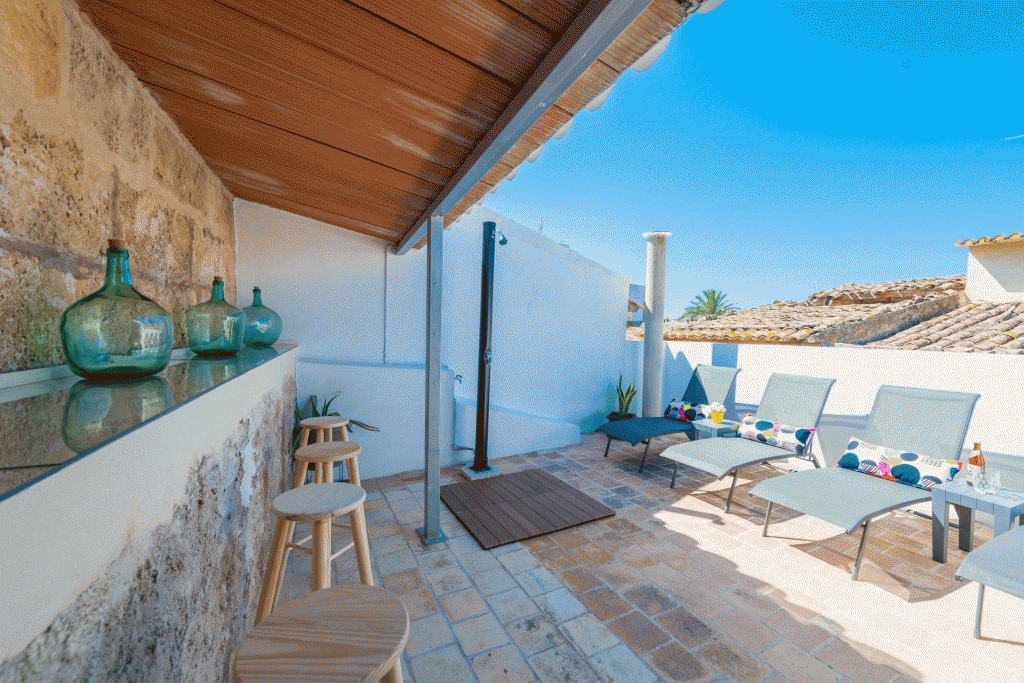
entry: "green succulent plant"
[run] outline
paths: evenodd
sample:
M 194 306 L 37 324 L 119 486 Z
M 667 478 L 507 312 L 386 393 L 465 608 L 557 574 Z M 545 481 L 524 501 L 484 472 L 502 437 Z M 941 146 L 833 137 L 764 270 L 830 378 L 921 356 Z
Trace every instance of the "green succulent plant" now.
M 620 373 L 617 390 L 618 402 L 618 413 L 621 417 L 627 415 L 636 396 L 636 386 L 631 382 L 624 391 L 622 385 L 623 379 Z
M 293 447 L 293 451 L 299 447 L 301 432 L 300 424 L 301 420 L 311 417 L 336 416 L 341 415 L 336 411 L 332 413 L 330 409 L 332 402 L 341 394 L 337 394 L 319 405 L 317 395 L 311 395 L 306 404 L 308 408 L 308 412 L 304 412 L 296 402 Z M 358 427 L 365 430 L 375 432 L 380 432 L 379 428 L 351 418 L 349 418 L 349 427 Z

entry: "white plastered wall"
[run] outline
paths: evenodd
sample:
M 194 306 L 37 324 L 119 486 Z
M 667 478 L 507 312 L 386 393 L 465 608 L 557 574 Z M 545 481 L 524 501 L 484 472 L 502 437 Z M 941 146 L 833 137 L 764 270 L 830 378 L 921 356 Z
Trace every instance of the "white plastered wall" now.
M 966 293 L 971 301 L 1000 302 L 1024 301 L 1024 242 L 1012 242 L 1014 243 L 983 245 L 970 248 L 968 263 Z
M 737 378 L 732 417 L 756 406 L 771 374 L 777 372 L 835 378 L 820 427 L 820 439 L 829 463 L 834 463 L 846 439 L 862 430 L 879 386 L 886 384 L 968 392 L 980 394 L 966 438 L 966 443 L 981 442 L 986 451 L 1021 457 L 1024 467 L 1024 446 L 1018 436 L 1021 399 L 1019 387 L 1024 386 L 1024 362 L 1015 355 L 921 351 L 871 348 L 808 347 L 761 344 L 722 344 L 691 342 L 667 342 L 663 395 L 666 402 L 674 396 L 681 396 L 694 366 L 701 363 L 742 368 Z M 626 372 L 636 375 L 642 364 L 643 344 L 630 341 L 627 350 Z
M 605 408 L 607 386 L 616 383 L 623 359 L 628 284 L 625 278 L 534 232 L 480 206 L 449 227 L 444 236 L 444 284 L 442 324 L 442 365 L 446 365 L 443 438 L 453 445 L 468 447 L 475 410 L 479 323 L 482 222 L 494 220 L 509 242 L 497 247 L 493 325 L 491 457 L 568 445 L 579 440 L 578 422 Z M 284 338 L 301 344 L 297 376 L 299 402 L 312 393 L 322 397 L 342 393 L 335 406 L 343 414 L 381 427 L 379 435 L 356 430 L 353 436 L 365 449 L 359 465 L 364 478 L 423 468 L 423 368 L 425 349 L 425 249 L 396 257 L 385 242 L 251 202 L 235 200 L 239 306 L 249 305 L 252 285 L 262 286 L 264 303 L 283 316 Z M 444 451 L 441 465 L 472 460 L 471 451 Z

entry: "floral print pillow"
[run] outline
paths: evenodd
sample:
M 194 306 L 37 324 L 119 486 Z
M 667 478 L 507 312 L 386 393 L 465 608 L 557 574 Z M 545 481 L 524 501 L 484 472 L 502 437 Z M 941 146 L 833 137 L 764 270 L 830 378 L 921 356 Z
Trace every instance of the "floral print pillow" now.
M 816 428 L 799 428 L 781 423 L 777 423 L 767 420 L 759 420 L 752 414 L 748 413 L 740 422 L 737 431 L 739 437 L 744 438 L 791 451 L 798 455 L 803 454 Z
M 837 467 L 853 470 L 930 491 L 933 486 L 952 480 L 965 464 L 961 461 L 941 460 L 913 453 L 867 443 L 858 439 L 851 439 L 842 458 L 838 462 Z

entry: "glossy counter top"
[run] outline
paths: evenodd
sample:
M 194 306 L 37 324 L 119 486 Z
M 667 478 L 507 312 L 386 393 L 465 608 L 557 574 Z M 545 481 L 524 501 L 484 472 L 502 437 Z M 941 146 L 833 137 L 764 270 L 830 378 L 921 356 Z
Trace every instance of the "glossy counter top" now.
M 268 348 L 245 348 L 235 356 L 220 358 L 195 356 L 173 361 L 165 370 L 149 378 L 122 382 L 90 381 L 75 376 L 0 389 L 0 501 L 12 495 L 60 468 L 115 440 L 121 436 L 226 382 L 230 381 L 294 348 L 295 344 L 280 343 Z

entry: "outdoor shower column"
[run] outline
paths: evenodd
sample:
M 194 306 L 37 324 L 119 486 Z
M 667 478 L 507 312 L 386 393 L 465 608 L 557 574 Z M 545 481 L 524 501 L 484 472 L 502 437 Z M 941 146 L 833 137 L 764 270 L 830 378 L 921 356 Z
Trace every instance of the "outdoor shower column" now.
M 642 417 L 657 417 L 662 415 L 662 385 L 664 361 L 664 297 L 666 250 L 666 240 L 673 233 L 667 232 L 650 232 L 643 235 L 647 242 L 647 267 L 645 293 L 644 328 L 644 355 Z

